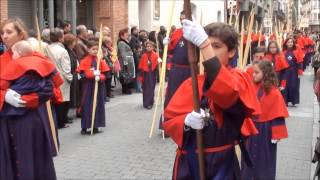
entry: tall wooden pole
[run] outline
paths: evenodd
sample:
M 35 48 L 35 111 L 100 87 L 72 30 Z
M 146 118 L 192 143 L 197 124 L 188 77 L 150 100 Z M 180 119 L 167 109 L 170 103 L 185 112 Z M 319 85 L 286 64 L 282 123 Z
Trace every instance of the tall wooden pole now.
M 55 123 L 53 117 L 51 106 L 50 100 L 49 99 L 46 103 L 46 107 L 48 116 L 49 124 L 53 141 L 55 148 L 57 154 L 59 154 L 58 142 L 57 139 Z M 35 17 L 37 32 L 37 39 L 39 43 L 38 47 L 38 51 L 42 53 L 44 53 L 44 48 L 43 50 L 42 44 L 40 32 L 40 30 L 38 18 L 36 15 Z
M 188 58 L 191 70 L 192 85 L 193 95 L 194 111 L 198 112 L 199 114 L 200 110 L 200 105 L 199 98 L 198 85 L 197 76 L 198 72 L 196 54 L 195 47 L 191 42 L 187 42 L 188 56 Z M 202 130 L 196 130 L 196 135 L 198 154 L 198 158 L 199 168 L 200 180 L 205 180 L 205 165 L 204 160 L 203 143 L 203 139 Z M 191 11 L 191 5 L 190 0 L 184 0 L 184 9 L 186 16 L 187 19 L 192 20 Z
M 94 124 L 95 120 L 96 109 L 97 103 L 98 86 L 98 84 L 99 82 L 95 80 L 94 93 L 93 105 L 92 109 L 91 126 L 91 135 L 93 135 Z M 100 64 L 102 57 L 103 59 L 102 44 L 103 35 L 102 30 L 102 23 L 100 26 L 100 31 L 99 42 L 97 58 L 97 65 L 96 70 L 99 70 L 100 68 Z

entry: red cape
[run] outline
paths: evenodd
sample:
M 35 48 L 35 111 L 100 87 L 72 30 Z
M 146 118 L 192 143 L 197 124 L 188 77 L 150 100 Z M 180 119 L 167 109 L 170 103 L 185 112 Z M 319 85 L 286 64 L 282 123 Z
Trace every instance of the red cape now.
M 306 45 L 305 39 L 301 36 L 297 38 L 296 41 L 297 45 L 302 49 L 304 49 L 304 48 Z
M 213 83 L 210 88 L 206 93 L 206 95 L 209 99 L 210 109 L 214 111 L 215 118 L 214 118 L 217 123 L 218 127 L 221 127 L 223 123 L 223 106 L 226 104 L 232 105 L 235 102 L 222 102 L 222 101 L 230 98 L 223 97 L 217 97 L 224 93 L 227 97 L 232 94 L 239 98 L 243 103 L 246 108 L 247 117 L 244 121 L 241 130 L 242 134 L 246 136 L 257 134 L 257 131 L 250 117 L 260 114 L 260 108 L 259 103 L 254 93 L 255 93 L 254 88 L 248 74 L 240 72 L 234 69 L 232 73 L 224 67 L 222 67 L 216 79 Z M 165 110 L 165 116 L 168 120 L 163 123 L 164 131 L 165 129 L 166 134 L 170 135 L 172 139 L 176 142 L 178 146 L 181 146 L 183 141 L 183 135 L 184 119 L 188 113 L 192 112 L 193 108 L 193 97 L 191 77 L 182 83 L 170 101 Z M 199 98 L 203 95 L 202 89 L 205 78 L 203 75 L 199 75 L 198 78 Z M 232 76 L 234 81 L 230 81 L 230 76 Z M 228 85 L 228 92 L 224 89 Z M 239 87 L 235 87 L 235 83 L 239 85 Z M 213 91 L 216 92 L 209 93 Z M 233 82 L 236 81 L 237 83 Z
M 148 52 L 144 53 L 140 59 L 139 65 L 138 68 L 143 71 L 148 72 L 149 72 L 148 61 L 148 57 L 150 57 L 152 70 L 153 71 L 157 68 L 158 62 L 158 57 L 157 52 L 156 54 L 153 50 L 152 52 Z
M 285 69 L 289 67 L 289 65 L 285 59 L 285 58 L 284 54 L 280 52 L 281 53 L 276 54 L 275 57 L 275 61 L 274 68 L 276 72 L 280 72 L 280 71 Z M 270 54 L 266 54 L 265 57 L 265 59 L 271 62 L 272 62 L 272 55 Z
M 32 56 L 28 56 L 19 58 L 20 59 L 12 60 L 8 61 L 6 65 L 9 68 L 2 68 L 0 74 L 0 78 L 4 80 L 11 81 L 17 79 L 27 72 L 28 71 L 34 71 L 38 73 L 41 77 L 45 77 L 52 73 L 55 69 L 55 65 L 49 60 L 40 54 L 35 52 Z
M 258 121 L 260 122 L 264 122 L 273 120 L 277 118 L 283 117 L 285 118 L 289 117 L 288 111 L 284 101 L 283 97 L 277 87 L 272 87 L 269 93 L 263 93 L 262 98 L 261 96 L 260 101 L 262 113 L 259 117 Z M 260 85 L 257 85 L 256 87 L 256 91 L 258 91 L 260 87 Z
M 302 63 L 305 55 L 303 51 L 299 48 L 298 48 L 294 50 L 293 53 L 297 61 L 297 63 Z M 286 54 L 287 50 L 285 50 L 284 49 L 283 54 Z
M 85 57 L 81 60 L 81 62 L 79 66 L 78 65 L 77 72 L 80 73 L 82 71 L 86 71 L 91 69 L 92 67 L 92 60 L 96 57 L 89 55 Z M 109 67 L 104 60 L 101 60 L 100 63 L 100 72 L 105 72 L 110 71 L 110 68 Z
M 168 51 L 170 51 L 174 50 L 177 44 L 183 36 L 183 32 L 182 28 L 178 28 L 180 29 L 176 29 L 173 33 L 171 37 L 170 42 L 168 45 Z

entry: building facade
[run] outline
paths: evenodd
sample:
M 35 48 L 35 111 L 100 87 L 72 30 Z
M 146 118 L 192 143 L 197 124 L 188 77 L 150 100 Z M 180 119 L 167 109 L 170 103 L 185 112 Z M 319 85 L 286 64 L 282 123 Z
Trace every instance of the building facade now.
M 301 8 L 300 13 L 300 17 L 307 18 L 308 20 L 308 30 L 311 31 L 320 31 L 320 4 L 319 0 L 300 0 L 300 4 Z
M 39 20 L 40 29 L 47 28 L 52 28 L 57 26 L 64 20 L 70 21 L 74 32 L 76 25 L 84 24 L 91 29 L 98 29 L 101 24 L 110 28 L 114 39 L 117 39 L 117 34 L 120 29 L 133 26 L 137 26 L 148 31 L 155 30 L 159 30 L 160 25 L 168 26 L 169 17 L 169 6 L 172 1 L 164 0 L 23 0 L 0 0 L 0 21 L 9 17 L 20 17 L 30 29 L 34 29 L 35 25 L 35 17 L 37 16 Z M 213 0 L 209 1 L 203 0 L 197 0 L 192 2 L 195 19 L 205 25 L 211 22 L 224 22 L 225 6 L 225 0 Z M 183 0 L 176 0 L 174 7 L 174 12 L 172 16 L 173 21 L 172 25 L 180 26 L 179 17 L 180 13 L 183 9 Z

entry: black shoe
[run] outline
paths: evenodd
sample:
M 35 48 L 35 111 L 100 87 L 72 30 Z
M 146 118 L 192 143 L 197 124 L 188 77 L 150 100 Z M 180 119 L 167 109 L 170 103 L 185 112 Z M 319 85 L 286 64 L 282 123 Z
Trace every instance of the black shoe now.
M 93 134 L 101 133 L 100 132 L 98 128 L 94 128 L 93 130 Z
M 151 108 L 152 110 L 152 106 L 147 106 L 146 109 L 150 110 Z
M 113 94 L 109 94 L 108 96 L 107 94 L 107 97 L 112 98 L 114 98 L 114 95 Z
M 86 135 L 87 133 L 86 129 L 82 129 L 80 133 L 83 135 Z
M 106 97 L 105 101 L 108 102 L 110 102 L 110 98 L 108 97 Z

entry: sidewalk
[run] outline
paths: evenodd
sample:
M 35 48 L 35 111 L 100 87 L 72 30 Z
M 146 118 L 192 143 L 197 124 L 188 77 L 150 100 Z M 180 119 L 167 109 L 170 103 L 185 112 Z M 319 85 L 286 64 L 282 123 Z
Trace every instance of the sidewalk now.
M 317 120 L 314 120 L 314 113 L 319 111 L 314 108 L 315 102 L 313 92 L 313 74 L 307 71 L 305 75 L 301 78 L 300 83 L 300 104 L 296 107 L 290 107 L 288 108 L 290 116 L 286 123 L 288 128 L 289 134 L 289 138 L 281 141 L 278 145 L 277 170 L 277 180 L 282 180 L 293 179 L 302 180 L 309 179 L 311 175 L 309 174 L 313 173 L 311 166 L 311 160 L 313 153 L 313 147 L 314 137 L 318 136 L 319 133 Z

